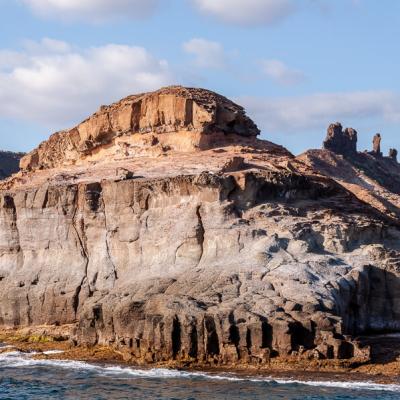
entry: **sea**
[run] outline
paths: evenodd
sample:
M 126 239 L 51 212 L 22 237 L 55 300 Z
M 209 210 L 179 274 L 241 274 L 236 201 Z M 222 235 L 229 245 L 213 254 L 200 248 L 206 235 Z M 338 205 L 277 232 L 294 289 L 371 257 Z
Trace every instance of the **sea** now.
M 400 399 L 400 385 L 384 385 L 371 382 L 304 381 L 253 376 L 249 377 L 230 374 L 217 374 L 161 369 L 141 369 L 111 365 L 99 365 L 76 361 L 48 360 L 35 360 L 32 355 L 11 350 L 7 353 L 0 354 L 0 399 L 38 399 L 42 400 L 51 399 L 130 399 L 203 400 L 221 399 L 234 400 L 252 399 L 285 400 L 305 399 L 314 400 L 365 400 L 370 399 L 387 400 Z

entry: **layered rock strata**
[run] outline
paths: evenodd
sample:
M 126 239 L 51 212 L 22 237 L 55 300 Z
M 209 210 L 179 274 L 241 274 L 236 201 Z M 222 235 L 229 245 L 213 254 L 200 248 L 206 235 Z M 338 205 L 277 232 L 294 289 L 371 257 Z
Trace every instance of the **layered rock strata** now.
M 71 162 L 69 148 L 61 145 L 72 138 L 70 131 L 51 139 L 28 157 L 38 154 L 37 162 L 1 186 L 0 197 L 0 326 L 5 327 L 74 325 L 72 340 L 78 345 L 105 345 L 115 347 L 129 359 L 150 363 L 166 360 L 228 365 L 245 364 L 267 365 L 272 356 L 369 360 L 370 349 L 359 344 L 356 336 L 370 332 L 398 331 L 400 327 L 400 215 L 383 213 L 378 203 L 366 202 L 354 189 L 325 169 L 323 156 L 348 164 L 344 158 L 324 149 L 296 158 L 283 148 L 255 138 L 256 127 L 237 105 L 234 121 L 241 121 L 241 129 L 225 128 L 223 122 L 200 128 L 199 135 L 208 137 L 208 148 L 170 149 L 161 155 L 149 153 L 123 158 L 114 150 L 119 145 L 114 140 L 95 147 L 108 155 L 94 163 L 91 154 L 74 149 L 78 162 Z M 177 103 L 186 101 L 187 91 L 181 88 L 164 89 Z M 226 99 L 213 94 L 216 104 L 203 118 L 208 121 L 213 119 L 214 111 L 226 107 Z M 164 135 L 170 124 L 150 126 L 153 135 Z M 398 201 L 399 195 L 386 186 L 382 199 Z M 211 92 L 196 90 L 196 96 L 207 99 Z M 128 131 L 124 141 L 141 134 L 134 131 Z M 52 148 L 59 157 L 65 157 L 58 168 Z M 181 132 L 176 131 L 174 140 L 182 140 Z M 139 98 L 151 99 L 154 93 Z M 101 131 L 96 124 L 91 132 Z M 365 154 L 377 163 L 383 162 Z
M 160 153 L 169 149 L 186 151 L 197 148 L 203 149 L 211 147 L 228 140 L 246 139 L 250 141 L 259 134 L 258 128 L 246 115 L 243 108 L 222 96 L 210 91 L 191 88 L 175 87 L 168 87 L 155 92 L 130 96 L 112 105 L 100 107 L 99 111 L 83 122 L 70 130 L 55 133 L 50 138 L 22 160 L 21 165 L 22 170 L 30 170 L 52 168 L 106 159 L 109 155 L 123 159 L 151 151 Z

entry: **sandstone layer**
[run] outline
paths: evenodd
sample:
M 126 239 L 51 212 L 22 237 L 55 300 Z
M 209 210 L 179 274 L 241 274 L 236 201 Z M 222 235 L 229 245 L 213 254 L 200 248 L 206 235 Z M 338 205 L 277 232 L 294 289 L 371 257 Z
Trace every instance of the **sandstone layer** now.
M 282 147 L 256 139 L 258 129 L 240 107 L 212 92 L 174 87 L 149 94 L 133 96 L 102 110 L 74 129 L 56 134 L 27 156 L 21 163 L 23 171 L 0 184 L 0 325 L 4 328 L 38 326 L 72 326 L 71 340 L 78 345 L 105 345 L 117 348 L 126 358 L 150 363 L 171 360 L 180 360 L 194 363 L 267 365 L 274 356 L 301 357 L 305 359 L 350 359 L 366 362 L 370 360 L 372 350 L 360 335 L 400 330 L 400 210 L 399 166 L 394 159 L 358 153 L 354 144 L 354 131 L 347 130 L 352 157 L 346 158 L 336 145 L 329 150 L 314 150 L 296 158 Z M 331 126 L 328 138 L 332 144 L 343 141 L 342 129 L 337 140 Z M 128 115 L 126 126 L 117 118 Z M 121 153 L 121 139 L 125 144 L 126 153 Z
M 130 156 L 137 156 L 143 153 L 154 152 L 161 152 L 172 149 L 185 151 L 195 148 L 203 149 L 217 145 L 219 141 L 242 138 L 252 139 L 259 134 L 258 128 L 245 114 L 243 108 L 222 96 L 210 91 L 179 87 L 168 87 L 155 92 L 130 96 L 110 106 L 101 106 L 99 111 L 73 129 L 56 133 L 21 161 L 21 169 L 28 170 L 51 168 L 88 162 L 92 160 L 103 160 L 110 156 L 125 159 Z

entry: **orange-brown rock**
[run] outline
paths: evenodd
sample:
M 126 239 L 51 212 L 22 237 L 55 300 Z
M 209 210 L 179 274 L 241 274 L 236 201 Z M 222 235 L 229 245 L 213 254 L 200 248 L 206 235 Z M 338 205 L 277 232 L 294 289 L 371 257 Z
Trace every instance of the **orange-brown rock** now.
M 382 157 L 381 146 L 381 141 L 382 139 L 380 134 L 378 132 L 373 138 L 373 147 L 372 154 L 376 156 L 377 157 Z
M 155 92 L 130 96 L 110 106 L 102 106 L 99 111 L 77 126 L 67 131 L 57 132 L 32 152 L 22 159 L 20 167 L 24 170 L 45 169 L 77 164 L 103 159 L 108 156 L 114 158 L 125 158 L 129 156 L 137 156 L 152 150 L 161 152 L 169 149 L 186 151 L 197 148 L 202 149 L 213 147 L 217 144 L 246 138 L 250 141 L 259 134 L 258 128 L 245 114 L 243 108 L 222 96 L 210 91 L 202 89 L 186 88 L 177 86 L 162 89 Z

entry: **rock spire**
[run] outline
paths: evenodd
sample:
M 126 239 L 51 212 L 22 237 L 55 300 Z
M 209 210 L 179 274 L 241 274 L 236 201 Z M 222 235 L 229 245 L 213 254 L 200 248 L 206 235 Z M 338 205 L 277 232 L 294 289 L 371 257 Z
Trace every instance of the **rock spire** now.
M 345 156 L 350 156 L 357 153 L 357 131 L 351 128 L 346 128 L 344 131 L 341 124 L 338 122 L 329 126 L 327 132 L 327 136 L 324 142 L 323 147 L 324 149 L 329 150 L 335 153 L 344 155 Z
M 390 158 L 395 161 L 397 162 L 397 159 L 398 153 L 397 149 L 392 149 L 392 147 L 389 151 L 389 158 Z
M 377 157 L 382 157 L 381 146 L 381 142 L 382 138 L 380 133 L 378 133 L 374 136 L 373 141 L 373 147 L 372 154 Z

